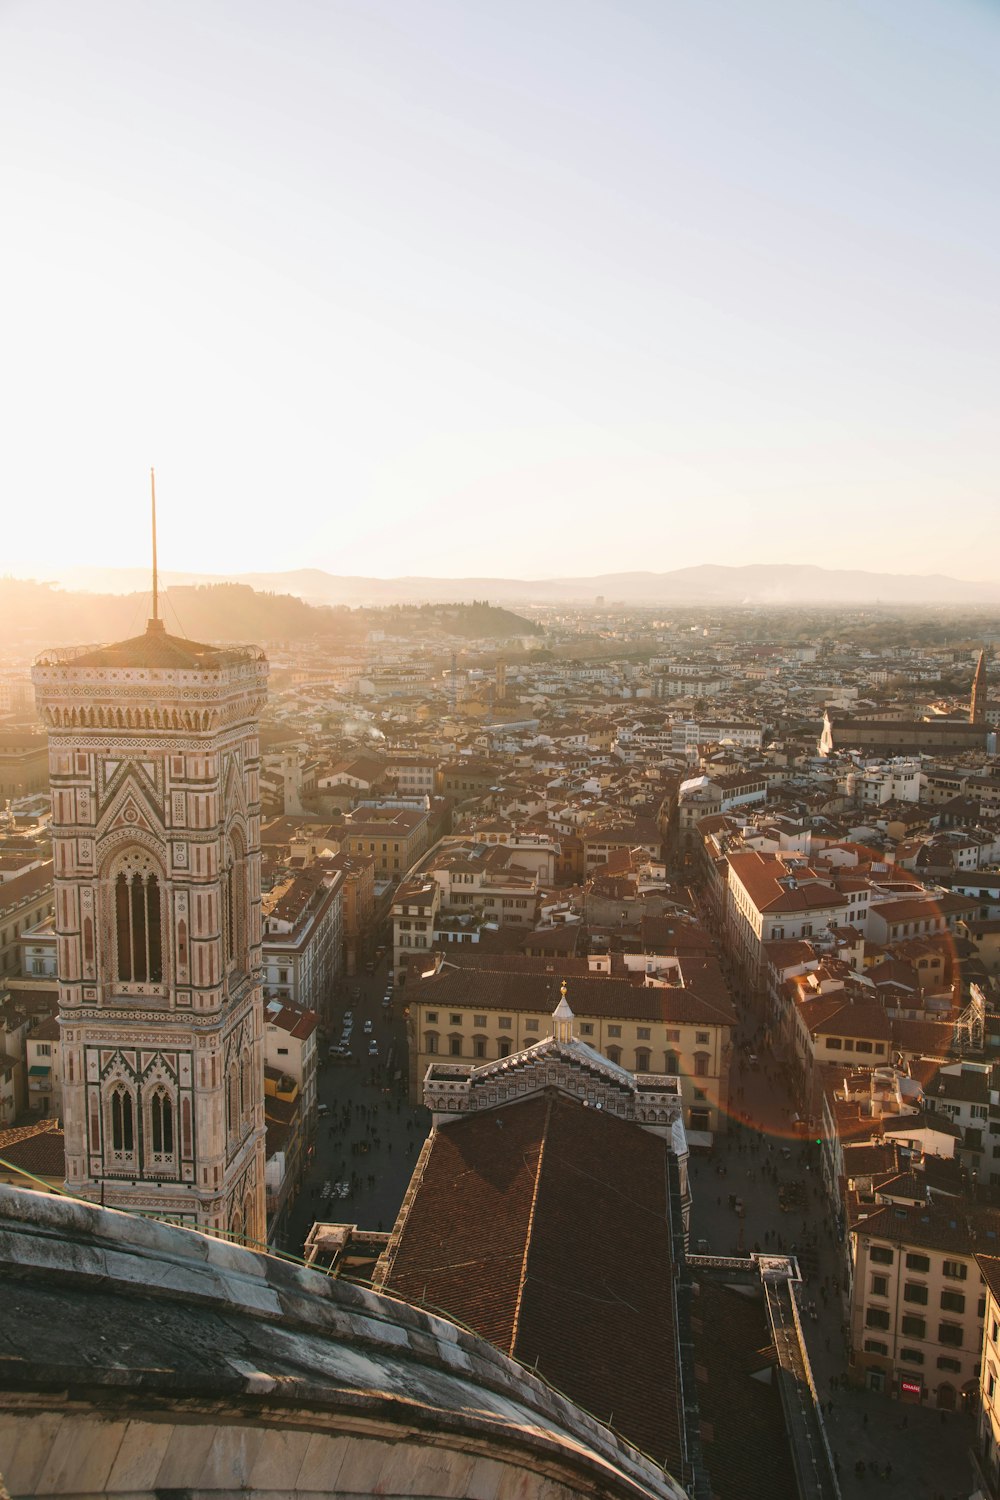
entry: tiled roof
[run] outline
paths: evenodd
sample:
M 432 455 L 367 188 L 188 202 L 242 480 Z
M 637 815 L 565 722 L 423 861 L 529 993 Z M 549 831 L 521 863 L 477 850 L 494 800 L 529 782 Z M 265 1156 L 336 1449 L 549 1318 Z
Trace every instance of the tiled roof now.
M 169 668 L 211 670 L 246 660 L 249 648 L 219 648 L 167 634 L 161 626 L 154 630 L 155 621 L 150 621 L 145 633 L 127 640 L 102 646 L 68 660 L 66 664 L 73 668 L 112 667 Z
M 778 1381 L 769 1374 L 778 1362 L 764 1299 L 696 1274 L 696 1291 L 691 1306 L 696 1395 L 699 1409 L 702 1450 L 711 1479 L 713 1495 L 720 1500 L 798 1500 L 798 1490 L 790 1457 Z
M 443 1126 L 432 1136 L 413 1197 L 402 1213 L 385 1289 L 404 1299 L 447 1312 L 526 1364 L 668 1468 L 678 1468 L 681 1448 L 666 1169 L 667 1143 L 635 1126 L 552 1092 Z
M 573 972 L 569 986 L 569 1001 L 576 1016 L 611 1019 L 628 1018 L 666 1023 L 684 1021 L 731 1025 L 735 1023 L 735 1012 L 716 960 L 682 959 L 683 986 L 647 986 L 608 976 Z M 582 961 L 569 959 L 540 973 L 546 961 L 537 959 L 534 971 L 528 969 L 529 960 L 518 959 L 508 966 L 485 969 L 443 967 L 440 973 L 414 983 L 410 1002 L 535 1013 L 551 1012 L 558 1000 L 560 980 Z
M 0 1133 L 0 1154 L 14 1166 L 39 1176 L 63 1178 L 65 1173 L 64 1133 L 54 1118 L 28 1126 L 11 1128 Z

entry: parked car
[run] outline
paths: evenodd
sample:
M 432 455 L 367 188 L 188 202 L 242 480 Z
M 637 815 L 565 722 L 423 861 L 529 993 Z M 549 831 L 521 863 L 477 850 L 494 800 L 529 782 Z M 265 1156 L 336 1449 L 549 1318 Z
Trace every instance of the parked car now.
M 370 1018 L 365 1020 L 363 1028 L 365 1034 L 370 1035 L 373 1029 L 373 1023 Z
M 370 1057 L 377 1057 L 379 1050 L 377 1041 L 373 1038 L 370 1040 L 368 1052 Z

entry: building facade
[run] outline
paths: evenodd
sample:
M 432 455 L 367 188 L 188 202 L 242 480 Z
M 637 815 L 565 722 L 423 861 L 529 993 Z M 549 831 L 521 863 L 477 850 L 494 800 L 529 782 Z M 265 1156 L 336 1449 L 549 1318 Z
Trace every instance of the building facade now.
M 98 649 L 43 653 L 32 670 L 40 716 L 48 731 L 67 1186 L 78 1197 L 259 1241 L 265 1238 L 258 715 L 266 695 L 267 660 L 256 648 L 217 649 L 167 635 L 155 617 L 142 637 Z

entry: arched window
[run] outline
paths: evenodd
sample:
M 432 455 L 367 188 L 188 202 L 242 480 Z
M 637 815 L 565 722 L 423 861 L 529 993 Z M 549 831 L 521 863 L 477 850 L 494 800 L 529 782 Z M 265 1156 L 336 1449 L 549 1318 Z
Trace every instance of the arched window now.
M 153 1093 L 150 1115 L 150 1143 L 152 1151 L 155 1155 L 172 1155 L 174 1150 L 174 1119 L 173 1104 L 165 1089 L 159 1088 Z
M 244 851 L 239 835 L 235 832 L 228 842 L 222 885 L 222 919 L 225 962 L 227 966 L 233 964 L 242 969 L 246 967 L 246 919 L 244 895 Z
M 698 1077 L 706 1077 L 709 1073 L 709 1065 L 710 1059 L 709 1054 L 702 1052 L 698 1052 L 694 1054 L 694 1075 Z
M 227 1073 L 226 1099 L 227 1103 L 227 1132 L 231 1137 L 239 1132 L 241 1118 L 240 1111 L 239 1084 L 238 1069 L 235 1061 L 231 1061 Z
M 648 1073 L 650 1069 L 650 1050 L 647 1048 L 636 1048 L 635 1058 L 636 1056 L 635 1071 L 638 1073 Z
M 118 1086 L 112 1091 L 110 1103 L 112 1149 L 117 1152 L 130 1153 L 134 1151 L 134 1108 L 132 1096 L 124 1084 Z
M 240 1081 L 241 1099 L 241 1117 L 245 1119 L 248 1114 L 252 1114 L 255 1098 L 252 1082 L 251 1054 L 248 1048 L 244 1048 L 241 1058 L 241 1077 Z
M 510 1055 L 511 1047 L 510 1041 L 506 1040 L 501 1040 L 498 1045 L 498 1057 L 502 1059 L 507 1057 Z
M 680 1066 L 678 1054 L 672 1051 L 667 1051 L 665 1055 L 665 1072 L 669 1075 L 677 1075 L 680 1071 Z
M 131 851 L 125 858 L 114 879 L 114 902 L 116 977 L 122 983 L 161 983 L 163 979 L 160 879 L 143 851 Z
M 620 1065 L 622 1048 L 615 1045 L 607 1046 L 607 1055 L 609 1060 L 614 1063 Z
M 231 1218 L 230 1233 L 232 1238 L 238 1242 L 242 1240 L 243 1236 L 243 1222 L 242 1215 L 239 1208 L 234 1208 Z
M 438 1051 L 438 1034 L 435 1032 L 427 1032 L 425 1035 L 425 1051 L 429 1054 L 436 1054 Z
M 462 1039 L 461 1035 L 451 1035 L 449 1038 L 449 1052 L 452 1057 L 459 1057 L 462 1055 Z

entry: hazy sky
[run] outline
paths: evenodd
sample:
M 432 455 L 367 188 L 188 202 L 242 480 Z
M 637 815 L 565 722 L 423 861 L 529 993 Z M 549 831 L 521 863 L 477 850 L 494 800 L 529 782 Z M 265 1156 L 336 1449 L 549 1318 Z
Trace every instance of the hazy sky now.
M 335 572 L 541 575 L 771 560 L 1000 578 L 1000 0 L 259 0 L 0 0 L 0 204 L 3 570 L 50 575 L 72 563 L 134 565 L 147 557 L 148 465 L 157 465 L 162 567 L 220 572 L 319 565 Z

